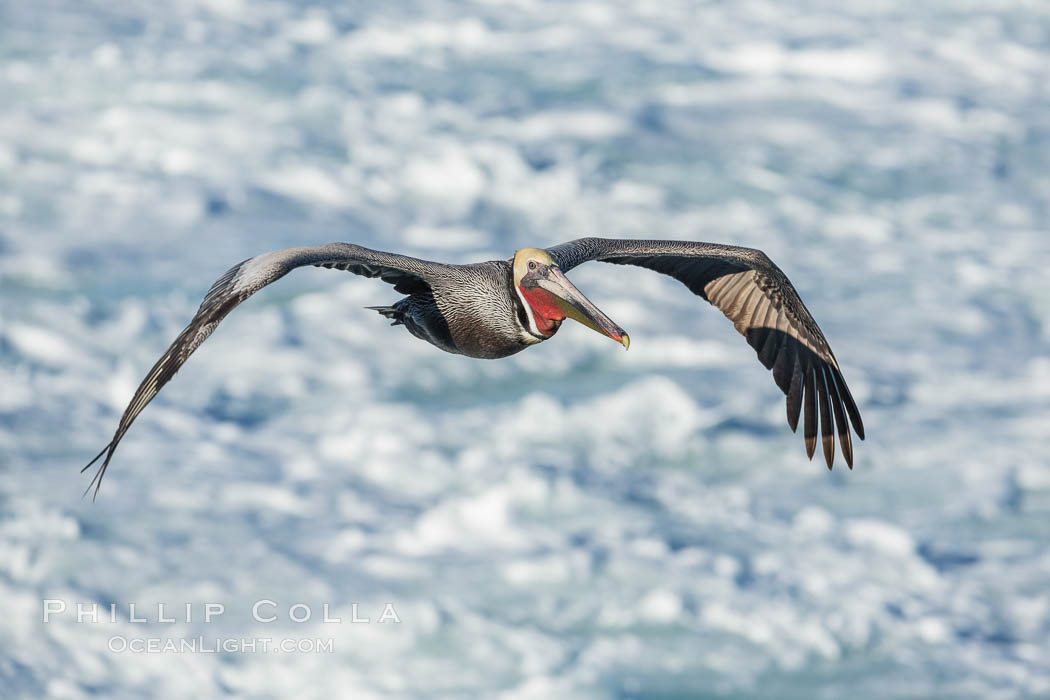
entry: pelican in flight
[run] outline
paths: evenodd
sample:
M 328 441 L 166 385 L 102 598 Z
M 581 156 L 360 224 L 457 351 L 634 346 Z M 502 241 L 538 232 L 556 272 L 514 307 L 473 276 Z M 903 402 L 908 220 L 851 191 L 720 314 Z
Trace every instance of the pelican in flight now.
M 564 275 L 587 260 L 638 266 L 671 276 L 724 313 L 754 349 L 786 397 L 788 423 L 794 432 L 802 413 L 807 456 L 812 459 L 816 445 L 818 414 L 824 455 L 829 470 L 833 465 L 836 431 L 846 463 L 852 469 L 853 453 L 849 424 L 860 439 L 865 438 L 861 417 L 829 344 L 787 277 L 764 253 L 756 249 L 700 242 L 582 238 L 546 249 L 526 248 L 516 251 L 512 259 L 462 265 L 438 263 L 343 243 L 289 248 L 256 256 L 233 266 L 211 286 L 195 315 L 141 382 L 121 418 L 112 439 L 82 472 L 104 457 L 84 495 L 94 487 L 96 496 L 117 446 L 135 419 L 229 312 L 254 293 L 299 267 L 312 266 L 343 270 L 388 282 L 405 297 L 388 306 L 370 307 L 417 337 L 447 352 L 486 359 L 507 357 L 554 336 L 564 319 L 571 318 L 629 348 L 629 335 L 591 302 Z

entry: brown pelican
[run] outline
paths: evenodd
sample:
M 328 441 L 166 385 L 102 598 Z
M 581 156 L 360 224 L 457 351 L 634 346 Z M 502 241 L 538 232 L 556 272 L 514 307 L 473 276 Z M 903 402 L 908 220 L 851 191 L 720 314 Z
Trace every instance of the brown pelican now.
M 113 438 L 82 472 L 104 457 L 86 492 L 98 489 L 116 448 L 133 421 L 231 310 L 257 291 L 302 265 L 344 270 L 389 282 L 404 297 L 390 306 L 370 307 L 416 336 L 448 352 L 489 359 L 506 357 L 552 337 L 568 317 L 629 347 L 629 335 L 585 297 L 564 275 L 567 271 L 589 260 L 648 268 L 679 280 L 696 294 L 721 310 L 747 340 L 786 396 L 788 423 L 794 432 L 804 407 L 804 438 L 809 459 L 815 452 L 818 413 L 827 468 L 833 467 L 836 428 L 845 462 L 852 468 L 852 446 L 847 415 L 858 437 L 865 438 L 861 417 L 825 337 L 786 276 L 763 252 L 754 249 L 701 242 L 582 238 L 547 249 L 519 249 L 510 260 L 457 265 L 432 262 L 345 243 L 289 248 L 249 258 L 230 269 L 213 284 L 191 321 L 147 374 L 121 417 Z

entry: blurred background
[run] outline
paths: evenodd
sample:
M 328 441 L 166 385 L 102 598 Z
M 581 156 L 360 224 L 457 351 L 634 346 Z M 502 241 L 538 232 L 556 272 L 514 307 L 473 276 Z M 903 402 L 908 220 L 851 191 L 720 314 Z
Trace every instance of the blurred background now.
M 1050 696 L 1050 33 L 1050 5 L 1007 1 L 584 2 L 399 0 L 392 2 L 0 0 L 0 696 L 671 698 L 1010 698 Z M 96 504 L 80 497 L 91 476 L 77 472 L 108 440 L 137 383 L 190 317 L 211 282 L 235 262 L 275 248 L 340 240 L 452 263 L 509 258 L 514 250 L 589 235 L 707 240 L 761 248 L 789 274 L 835 349 L 868 427 L 853 472 L 806 461 L 802 439 L 785 426 L 783 396 L 729 321 L 672 280 L 647 271 L 594 264 L 572 271 L 575 283 L 633 337 L 630 352 L 578 325 L 566 325 L 555 340 L 498 363 L 446 355 L 360 307 L 397 300 L 390 286 L 337 271 L 301 269 L 239 307 L 137 421 L 118 451 Z M 113 653 L 113 637 L 334 637 L 334 653 Z M 116 622 L 40 621 L 43 599 L 118 605 Z M 252 602 L 277 602 L 277 623 L 252 621 Z M 220 621 L 198 621 L 205 601 L 227 605 Z M 157 602 L 180 610 L 178 623 L 157 623 Z M 309 623 L 287 621 L 293 603 L 311 606 Z M 128 602 L 146 611 L 149 623 L 128 622 Z M 388 601 L 402 622 L 374 622 Z M 349 624 L 351 603 L 373 623 Z M 325 602 L 344 624 L 321 622 Z

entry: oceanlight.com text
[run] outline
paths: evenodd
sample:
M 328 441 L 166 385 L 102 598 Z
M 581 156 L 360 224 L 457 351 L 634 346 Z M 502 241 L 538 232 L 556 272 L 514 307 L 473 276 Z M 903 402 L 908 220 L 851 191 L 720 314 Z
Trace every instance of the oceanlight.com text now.
M 300 653 L 334 653 L 334 638 L 326 638 L 219 637 L 168 638 L 160 637 L 129 637 L 121 635 L 114 635 L 108 639 L 108 650 L 114 653 L 149 654 L 173 653 L 177 654 L 192 653 L 222 653 L 226 654 L 245 653 L 279 654 Z

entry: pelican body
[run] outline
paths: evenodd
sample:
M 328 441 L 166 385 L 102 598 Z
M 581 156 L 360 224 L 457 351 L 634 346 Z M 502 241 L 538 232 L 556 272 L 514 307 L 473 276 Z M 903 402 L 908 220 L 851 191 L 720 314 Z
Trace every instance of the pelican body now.
M 519 250 L 511 261 L 492 261 L 467 265 L 441 265 L 440 274 L 428 276 L 427 283 L 414 287 L 407 297 L 388 307 L 368 307 L 393 320 L 393 325 L 403 324 L 415 336 L 449 352 L 482 359 L 497 359 L 511 355 L 553 336 L 565 318 L 571 317 L 627 345 L 629 341 L 628 335 L 585 297 L 564 275 L 546 251 L 530 248 Z
M 691 291 L 721 310 L 747 340 L 786 396 L 788 423 L 794 432 L 803 415 L 806 450 L 811 459 L 815 451 L 818 417 L 827 468 L 833 465 L 836 431 L 846 463 L 852 468 L 853 456 L 850 424 L 859 438 L 864 439 L 863 423 L 831 348 L 787 277 L 765 254 L 755 249 L 700 242 L 582 238 L 547 249 L 523 248 L 510 259 L 458 265 L 433 262 L 344 243 L 290 248 L 253 257 L 232 267 L 213 284 L 193 318 L 143 380 L 122 416 L 112 440 L 82 471 L 105 457 L 87 489 L 98 489 L 116 448 L 133 421 L 231 310 L 256 292 L 298 267 L 315 266 L 343 270 L 389 282 L 404 297 L 391 305 L 370 307 L 414 335 L 445 351 L 481 359 L 500 359 L 553 337 L 565 319 L 571 318 L 629 348 L 630 337 L 570 282 L 564 273 L 589 260 L 648 268 L 682 281 Z

